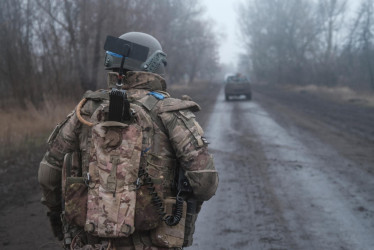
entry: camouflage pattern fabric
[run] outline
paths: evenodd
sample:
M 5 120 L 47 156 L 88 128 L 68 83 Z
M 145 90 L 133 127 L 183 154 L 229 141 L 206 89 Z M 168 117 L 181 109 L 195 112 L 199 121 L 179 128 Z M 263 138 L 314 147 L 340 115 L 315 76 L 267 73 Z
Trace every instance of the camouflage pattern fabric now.
M 164 79 L 155 74 L 143 72 L 128 72 L 125 78 L 125 87 L 132 107 L 136 112 L 143 135 L 140 151 L 147 151 L 141 158 L 140 163 L 144 165 L 155 183 L 156 192 L 164 199 L 173 195 L 171 185 L 174 177 L 173 173 L 177 165 L 184 169 L 187 177 L 193 189 L 193 198 L 201 202 L 207 200 L 213 196 L 218 184 L 218 175 L 214 168 L 213 160 L 207 149 L 207 145 L 203 139 L 203 131 L 196 121 L 193 113 L 201 108 L 195 103 L 188 100 L 181 100 L 172 98 L 165 92 L 166 86 Z M 82 177 L 88 172 L 91 157 L 89 148 L 91 135 L 91 128 L 79 122 L 75 113 L 73 111 L 64 121 L 56 127 L 49 140 L 49 148 L 42 161 L 39 168 L 38 179 L 43 191 L 42 203 L 46 205 L 49 209 L 55 211 L 61 210 L 61 170 L 64 157 L 67 153 L 77 151 L 81 153 L 82 165 Z M 103 117 L 93 116 L 93 112 L 99 108 L 107 101 L 108 90 L 99 90 L 94 92 L 88 92 L 85 96 L 88 100 L 81 110 L 81 114 L 85 120 L 93 122 Z M 147 197 L 145 189 L 138 189 L 135 213 L 151 214 L 151 205 L 148 198 L 139 203 L 139 193 L 143 191 L 143 198 Z M 116 73 L 112 72 L 108 74 L 108 87 L 117 82 Z M 149 95 L 149 91 L 155 91 L 164 95 L 165 100 L 158 100 Z M 153 245 L 154 249 L 163 249 Z M 152 226 L 152 218 L 148 225 Z M 136 229 L 134 233 L 141 232 Z M 137 220 L 135 215 L 135 226 Z M 154 213 L 150 218 L 155 217 Z
M 85 225 L 87 208 L 87 187 L 84 181 L 84 177 L 78 177 L 81 176 L 81 169 L 78 152 L 73 152 L 65 155 L 63 167 L 62 172 L 62 193 L 65 201 L 64 208 L 64 219 L 68 222 L 75 225 L 82 227 Z
M 87 187 L 83 181 L 80 181 L 80 183 L 68 183 L 65 198 L 65 219 L 69 222 L 81 227 L 85 225 L 86 220 L 87 204 Z
M 184 200 L 183 206 L 183 210 L 182 217 L 180 221 L 177 225 L 173 226 L 169 226 L 163 223 L 158 227 L 156 229 L 152 230 L 150 235 L 151 237 L 151 241 L 155 244 L 159 246 L 170 247 L 182 247 L 184 242 L 185 222 L 187 206 Z M 165 212 L 168 214 L 172 214 L 172 211 L 175 204 L 176 200 L 175 198 L 168 198 L 164 200 Z
M 90 153 L 89 174 L 91 178 L 89 185 L 87 207 L 87 216 L 85 230 L 96 236 L 113 238 L 120 237 L 128 237 L 135 230 L 134 226 L 136 195 L 136 188 L 135 183 L 137 179 L 138 175 L 142 143 L 142 129 L 136 124 L 127 125 L 122 123 L 110 121 L 106 121 L 93 126 L 92 131 L 92 147 Z

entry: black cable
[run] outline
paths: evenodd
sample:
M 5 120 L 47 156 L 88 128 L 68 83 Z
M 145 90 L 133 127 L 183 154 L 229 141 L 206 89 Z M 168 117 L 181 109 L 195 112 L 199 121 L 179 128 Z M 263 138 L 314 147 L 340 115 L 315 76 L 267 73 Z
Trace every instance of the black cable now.
M 179 196 L 179 192 L 176 198 L 176 208 L 173 215 L 169 215 L 164 219 L 165 223 L 169 226 L 173 226 L 177 225 L 180 221 L 183 215 L 183 202 L 184 202 L 183 198 Z
M 148 173 L 142 167 L 141 169 L 140 167 L 138 176 L 139 178 L 143 177 L 144 179 L 144 183 L 148 186 L 147 188 L 149 191 L 150 196 L 151 194 L 151 201 L 155 208 L 161 220 L 165 222 L 168 226 L 173 226 L 177 225 L 180 221 L 183 215 L 183 201 L 184 203 L 183 197 L 179 196 L 179 192 L 177 195 L 176 200 L 176 207 L 173 213 L 173 215 L 166 215 L 163 202 L 156 191 L 152 180 Z
M 154 184 L 152 180 L 149 176 L 149 174 L 145 171 L 146 170 L 142 168 L 140 169 L 139 170 L 139 178 L 144 177 L 144 181 L 145 185 L 148 185 L 147 189 L 149 190 L 149 194 L 151 195 L 151 201 L 154 206 L 155 206 L 157 213 L 158 213 L 161 220 L 164 220 L 164 218 L 166 214 L 164 211 L 163 201 L 161 199 L 155 189 Z

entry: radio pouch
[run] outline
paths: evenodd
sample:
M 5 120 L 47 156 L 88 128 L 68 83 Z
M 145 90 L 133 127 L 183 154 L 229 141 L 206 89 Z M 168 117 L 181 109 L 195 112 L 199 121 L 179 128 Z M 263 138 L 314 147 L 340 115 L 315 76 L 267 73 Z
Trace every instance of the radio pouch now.
M 165 223 L 161 223 L 156 229 L 151 230 L 151 240 L 153 244 L 160 247 L 173 248 L 177 248 L 182 247 L 184 242 L 185 224 L 187 206 L 185 201 L 183 201 L 183 210 L 182 217 L 178 224 L 174 226 L 169 226 Z M 165 214 L 173 214 L 173 210 L 176 203 L 176 198 L 168 198 L 164 200 Z

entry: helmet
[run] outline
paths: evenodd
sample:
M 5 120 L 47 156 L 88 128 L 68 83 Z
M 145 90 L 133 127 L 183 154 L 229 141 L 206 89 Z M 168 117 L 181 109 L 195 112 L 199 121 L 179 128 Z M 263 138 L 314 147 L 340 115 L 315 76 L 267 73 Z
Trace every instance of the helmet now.
M 141 71 L 152 72 L 161 75 L 165 75 L 166 58 L 166 54 L 162 50 L 161 46 L 157 39 L 152 36 L 145 33 L 137 32 L 130 32 L 122 35 L 119 38 L 127 41 L 147 47 L 149 50 L 147 58 L 145 61 L 140 61 L 133 58 L 126 58 L 124 62 L 123 69 L 131 71 Z M 107 70 L 114 69 L 119 69 L 121 64 L 122 56 L 107 50 L 104 65 Z

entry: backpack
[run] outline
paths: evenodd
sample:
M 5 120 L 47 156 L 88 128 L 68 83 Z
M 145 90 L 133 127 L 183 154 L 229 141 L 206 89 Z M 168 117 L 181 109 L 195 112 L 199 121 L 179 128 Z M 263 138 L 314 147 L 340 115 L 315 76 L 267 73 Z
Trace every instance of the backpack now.
M 127 237 L 133 233 L 135 229 L 135 207 L 137 199 L 137 183 L 139 172 L 141 158 L 143 147 L 143 140 L 147 142 L 147 138 L 143 138 L 142 128 L 138 123 L 147 120 L 139 117 L 141 110 L 137 108 L 136 112 L 133 108 L 134 115 L 134 119 L 127 124 L 114 121 L 107 121 L 109 105 L 109 101 L 105 98 L 91 116 L 91 120 L 94 124 L 89 132 L 88 138 L 89 157 L 88 170 L 86 176 L 86 182 L 88 182 L 86 221 L 84 227 L 85 231 L 90 233 L 95 236 L 115 238 L 120 237 Z M 152 207 L 153 221 L 152 225 L 147 227 L 143 227 L 143 230 L 150 230 L 158 225 L 158 217 L 154 207 Z M 141 217 L 148 218 L 148 215 Z
M 154 183 L 150 186 L 145 185 L 137 186 L 139 179 L 139 173 L 146 169 L 148 163 L 159 159 L 152 160 L 153 155 L 147 155 L 148 145 L 154 145 L 155 125 L 161 129 L 163 125 L 157 114 L 150 112 L 156 105 L 159 100 L 153 96 L 149 96 L 130 104 L 136 118 L 128 124 L 111 121 L 107 121 L 109 106 L 108 92 L 104 91 L 86 93 L 85 98 L 92 101 L 86 103 L 81 113 L 90 119 L 93 126 L 82 125 L 82 140 L 85 144 L 81 153 L 68 154 L 64 162 L 63 175 L 64 218 L 68 225 L 76 225 L 79 229 L 83 228 L 92 235 L 105 238 L 129 237 L 135 230 L 140 231 L 153 230 L 155 238 L 159 238 L 160 233 L 174 234 L 169 226 L 165 229 L 161 228 L 166 226 L 160 219 L 160 214 L 165 214 L 163 210 L 170 214 L 170 207 L 163 207 L 163 203 L 172 205 L 172 202 L 161 199 L 163 192 L 164 184 L 159 182 Z M 176 231 L 180 232 L 175 246 L 183 244 L 186 209 L 186 203 L 183 207 L 183 217 Z M 167 112 L 175 105 L 166 105 L 161 112 Z M 82 107 L 85 102 L 81 102 L 77 107 Z M 155 200 L 161 205 L 155 207 Z M 188 232 L 192 235 L 194 230 Z

